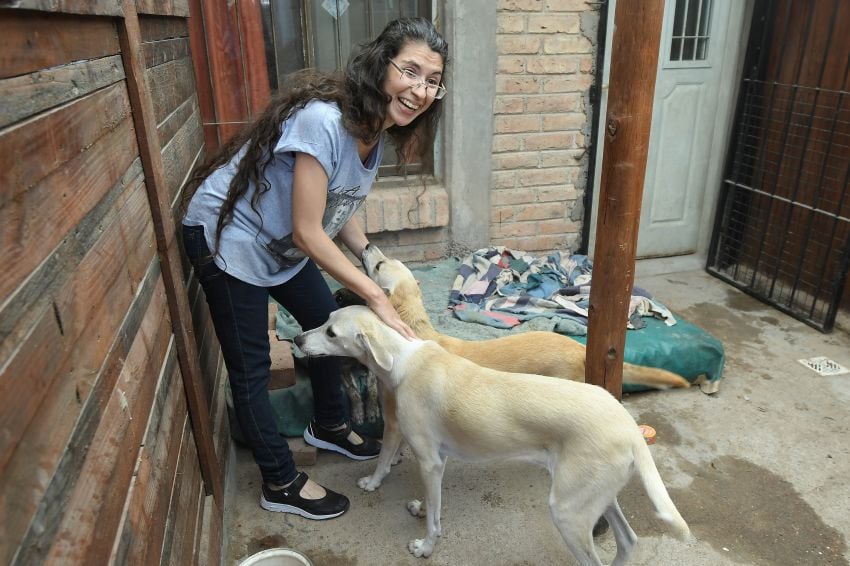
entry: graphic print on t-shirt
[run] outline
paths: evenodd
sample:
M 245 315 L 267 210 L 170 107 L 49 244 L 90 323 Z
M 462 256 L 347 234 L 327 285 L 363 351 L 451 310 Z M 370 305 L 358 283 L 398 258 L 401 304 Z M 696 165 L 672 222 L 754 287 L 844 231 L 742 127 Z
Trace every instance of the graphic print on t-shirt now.
M 349 189 L 334 188 L 328 192 L 326 205 L 322 220 L 323 231 L 333 238 L 350 219 L 365 198 L 365 195 L 357 195 L 361 188 L 357 186 Z M 282 238 L 269 242 L 266 247 L 269 253 L 277 262 L 282 269 L 294 266 L 305 257 L 304 253 L 294 245 L 291 233 Z

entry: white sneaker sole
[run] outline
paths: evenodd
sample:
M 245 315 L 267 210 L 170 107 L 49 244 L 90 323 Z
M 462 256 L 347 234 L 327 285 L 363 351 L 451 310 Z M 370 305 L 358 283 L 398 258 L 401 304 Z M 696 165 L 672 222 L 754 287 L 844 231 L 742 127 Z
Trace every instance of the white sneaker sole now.
M 294 506 L 286 504 L 281 504 L 268 501 L 263 495 L 261 495 L 260 504 L 262 508 L 268 511 L 294 514 L 313 520 L 323 520 L 335 518 L 343 514 L 347 509 L 334 514 L 324 515 L 316 515 Z
M 333 451 L 341 454 L 353 460 L 362 461 L 376 458 L 379 454 L 364 456 L 360 455 L 356 455 L 343 448 L 331 443 L 324 441 L 313 436 L 308 427 L 304 432 L 303 436 L 306 442 L 311 445 L 318 448 Z

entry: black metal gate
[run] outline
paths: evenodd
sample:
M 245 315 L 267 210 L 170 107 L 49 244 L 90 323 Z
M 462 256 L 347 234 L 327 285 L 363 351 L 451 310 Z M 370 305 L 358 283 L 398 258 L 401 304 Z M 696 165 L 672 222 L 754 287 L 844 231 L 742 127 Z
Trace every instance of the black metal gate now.
M 733 131 L 707 265 L 708 272 L 787 313 L 825 332 L 832 329 L 850 263 L 850 85 L 850 3 L 842 0 L 756 0 Z

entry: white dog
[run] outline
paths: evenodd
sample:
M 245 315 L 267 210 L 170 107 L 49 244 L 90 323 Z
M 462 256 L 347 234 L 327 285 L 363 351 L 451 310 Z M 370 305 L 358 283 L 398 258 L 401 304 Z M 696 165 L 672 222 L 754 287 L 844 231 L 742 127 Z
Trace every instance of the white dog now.
M 603 514 L 612 527 L 617 544 L 616 566 L 625 563 L 636 542 L 636 536 L 618 506 L 617 495 L 636 470 L 660 518 L 681 538 L 689 537 L 689 528 L 670 499 L 637 424 L 617 400 L 601 387 L 550 377 L 502 372 L 482 367 L 448 352 L 433 341 L 409 341 L 387 326 L 367 307 L 353 306 L 335 311 L 324 325 L 296 337 L 295 342 L 308 356 L 352 356 L 371 369 L 386 388 L 391 390 L 400 431 L 417 457 L 426 492 L 427 536 L 409 543 L 413 555 L 427 557 L 432 553 L 440 530 L 441 482 L 448 454 L 466 460 L 517 458 L 541 464 L 549 470 L 552 480 L 548 504 L 556 525 L 570 550 L 582 566 L 601 566 L 591 534 L 595 522 Z M 397 446 L 402 438 L 391 435 L 383 441 Z M 411 513 L 419 514 L 419 506 L 410 504 Z M 387 446 L 391 454 L 396 448 Z

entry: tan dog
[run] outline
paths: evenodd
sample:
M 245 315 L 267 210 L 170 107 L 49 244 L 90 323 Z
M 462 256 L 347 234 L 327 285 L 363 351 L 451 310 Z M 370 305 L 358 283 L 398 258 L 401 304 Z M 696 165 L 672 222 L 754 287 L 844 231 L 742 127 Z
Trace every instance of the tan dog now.
M 586 348 L 583 344 L 554 332 L 535 331 L 515 334 L 488 340 L 468 341 L 444 335 L 434 329 L 424 306 L 420 289 L 412 272 L 400 261 L 387 258 L 375 245 L 369 245 L 364 251 L 362 261 L 368 275 L 388 293 L 391 302 L 401 317 L 420 338 L 435 341 L 447 350 L 483 366 L 504 371 L 537 374 L 579 381 L 585 381 L 585 368 Z M 682 377 L 664 369 L 640 366 L 626 363 L 623 369 L 623 382 L 661 389 L 676 387 L 689 387 L 690 383 Z
M 618 546 L 614 565 L 624 565 L 636 542 L 636 536 L 620 509 L 616 497 L 636 470 L 660 518 L 666 521 L 679 538 L 689 538 L 689 529 L 668 495 L 638 426 L 623 406 L 603 388 L 573 381 L 534 375 L 501 372 L 479 366 L 447 351 L 433 341 L 409 341 L 381 322 L 368 307 L 352 306 L 335 311 L 324 325 L 295 337 L 295 343 L 309 356 L 346 356 L 356 358 L 375 374 L 394 399 L 400 431 L 409 443 L 419 463 L 426 493 L 427 536 L 409 543 L 409 550 L 416 556 L 429 557 L 440 534 L 441 482 L 448 454 L 466 460 L 514 458 L 537 463 L 549 469 L 552 480 L 548 503 L 555 523 L 570 550 L 582 566 L 601 566 L 590 532 L 601 514 L 610 522 Z M 394 452 L 402 437 L 394 433 L 384 439 L 385 447 Z M 414 515 L 422 515 L 420 502 L 412 502 L 407 507 Z

